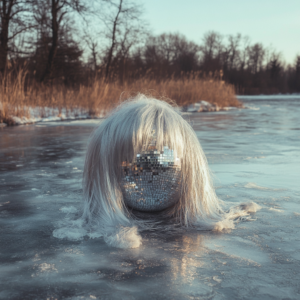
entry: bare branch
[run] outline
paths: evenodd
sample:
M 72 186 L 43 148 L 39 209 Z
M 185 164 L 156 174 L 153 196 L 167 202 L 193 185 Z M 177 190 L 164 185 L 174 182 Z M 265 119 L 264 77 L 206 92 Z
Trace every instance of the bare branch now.
M 14 33 L 12 36 L 8 37 L 9 40 L 13 39 L 19 34 L 30 29 L 35 28 L 36 28 L 36 25 L 30 25 L 32 26 L 28 26 L 21 29 Z

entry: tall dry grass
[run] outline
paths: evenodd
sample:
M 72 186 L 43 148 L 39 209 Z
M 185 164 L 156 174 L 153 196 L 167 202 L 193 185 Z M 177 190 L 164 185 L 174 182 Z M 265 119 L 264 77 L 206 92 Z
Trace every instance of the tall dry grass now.
M 0 123 L 5 122 L 10 123 L 9 120 L 11 116 L 29 116 L 29 111 L 27 105 L 26 107 L 27 101 L 27 96 L 25 92 L 25 84 L 26 72 L 21 71 L 14 75 L 10 72 L 6 74 L 1 78 L 0 85 Z
M 82 85 L 77 88 L 72 88 L 57 84 L 49 86 L 35 82 L 26 82 L 26 70 L 21 70 L 15 74 L 11 72 L 4 75 L 0 83 L 0 123 L 4 122 L 9 124 L 13 124 L 12 116 L 23 117 L 29 117 L 30 108 L 38 107 L 41 117 L 45 117 L 46 112 L 45 108 L 54 108 L 61 112 L 64 108 L 67 112 L 75 110 L 88 112 L 91 117 L 100 114 L 104 114 L 122 101 L 135 94 L 142 93 L 160 98 L 167 98 L 172 100 L 180 106 L 182 106 L 204 100 L 220 107 L 233 106 L 239 107 L 241 104 L 235 96 L 234 87 L 216 78 L 199 78 L 197 74 L 185 75 L 178 79 L 173 78 L 162 80 L 151 79 L 147 77 L 132 81 L 127 81 L 122 85 L 117 81 L 108 83 L 102 78 L 94 78 L 87 87 Z

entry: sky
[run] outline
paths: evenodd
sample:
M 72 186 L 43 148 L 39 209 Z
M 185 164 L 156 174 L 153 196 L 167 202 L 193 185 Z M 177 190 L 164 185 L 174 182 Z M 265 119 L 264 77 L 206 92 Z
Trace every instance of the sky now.
M 143 4 L 145 12 L 144 17 L 148 22 L 152 31 L 155 35 L 163 33 L 173 33 L 178 32 L 184 34 L 188 39 L 200 44 L 205 33 L 209 31 L 215 31 L 220 33 L 225 36 L 230 34 L 234 35 L 240 33 L 244 36 L 249 36 L 252 43 L 261 43 L 266 47 L 270 46 L 282 54 L 282 58 L 288 63 L 294 63 L 296 55 L 300 55 L 300 0 L 211 0 L 207 1 L 201 0 L 138 0 Z

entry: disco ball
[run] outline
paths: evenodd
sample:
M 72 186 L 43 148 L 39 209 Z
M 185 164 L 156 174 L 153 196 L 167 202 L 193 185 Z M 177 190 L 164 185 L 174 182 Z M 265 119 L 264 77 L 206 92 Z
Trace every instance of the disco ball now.
M 172 206 L 179 200 L 181 183 L 181 167 L 179 158 L 174 157 L 174 151 L 165 146 L 162 151 L 155 150 L 155 143 L 152 143 L 149 147 L 136 156 L 133 162 L 124 161 L 122 164 L 122 174 L 121 187 L 126 205 L 136 210 L 150 212 L 160 211 Z

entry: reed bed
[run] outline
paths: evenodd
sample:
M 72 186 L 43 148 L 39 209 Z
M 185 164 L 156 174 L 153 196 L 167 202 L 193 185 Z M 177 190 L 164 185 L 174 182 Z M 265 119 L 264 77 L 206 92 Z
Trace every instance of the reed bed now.
M 229 106 L 239 107 L 243 105 L 235 98 L 235 92 L 234 87 L 216 78 L 199 78 L 195 74 L 185 75 L 178 79 L 173 78 L 162 80 L 151 79 L 146 77 L 130 81 L 126 81 L 121 85 L 119 81 L 111 82 L 107 82 L 102 78 L 94 78 L 88 86 L 81 85 L 76 88 L 68 87 L 64 85 L 57 84 L 47 85 L 34 82 L 30 82 L 26 79 L 27 73 L 23 69 L 16 73 L 8 73 L 3 76 L 0 82 L 0 123 L 6 123 L 11 126 L 14 122 L 12 116 L 21 117 L 30 117 L 30 108 L 39 108 L 41 117 L 47 117 L 47 114 L 51 108 L 61 113 L 62 109 L 66 112 L 79 111 L 86 112 L 92 117 L 102 114 L 103 115 L 121 102 L 138 93 L 142 93 L 162 99 L 170 99 L 180 106 L 184 106 L 204 100 L 212 104 L 221 108 Z

